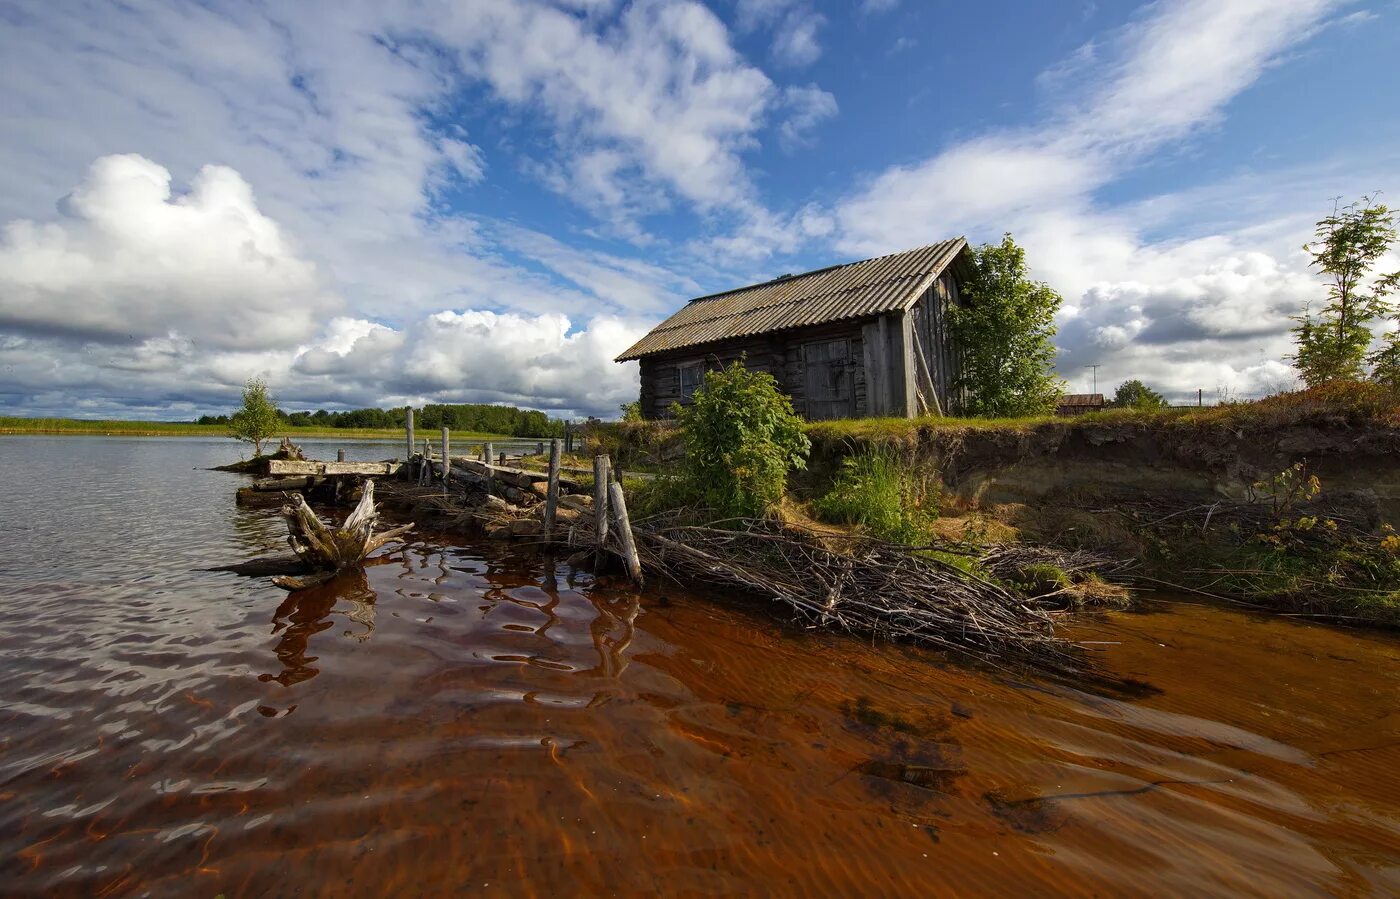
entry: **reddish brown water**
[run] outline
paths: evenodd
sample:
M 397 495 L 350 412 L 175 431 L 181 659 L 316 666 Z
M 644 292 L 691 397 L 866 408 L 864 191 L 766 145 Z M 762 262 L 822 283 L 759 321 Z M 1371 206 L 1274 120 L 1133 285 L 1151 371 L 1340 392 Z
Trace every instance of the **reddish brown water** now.
M 297 595 L 201 568 L 258 553 L 281 529 L 263 513 L 237 512 L 226 497 L 236 479 L 194 471 L 173 483 L 147 455 L 188 460 L 203 444 L 151 441 L 138 453 L 110 440 L 126 486 L 84 492 L 71 511 L 3 518 L 0 534 L 10 548 L 0 568 L 0 889 L 12 895 L 439 895 L 464 891 L 518 895 L 909 895 L 1128 894 L 1379 895 L 1400 893 L 1400 642 L 1390 635 L 1342 630 L 1168 600 L 1078 625 L 1075 635 L 1098 644 L 1105 670 L 1152 688 L 1116 695 L 958 665 L 933 654 L 786 629 L 749 604 L 662 587 L 639 595 L 499 544 L 423 538 L 358 578 Z M 69 440 L 0 445 L 15 468 L 72 467 L 96 451 Z

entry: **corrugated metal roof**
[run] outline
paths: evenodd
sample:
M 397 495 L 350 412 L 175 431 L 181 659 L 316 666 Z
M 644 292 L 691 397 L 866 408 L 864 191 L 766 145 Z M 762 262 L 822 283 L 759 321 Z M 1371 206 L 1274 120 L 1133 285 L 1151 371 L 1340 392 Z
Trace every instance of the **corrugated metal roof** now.
M 1070 394 L 1062 395 L 1058 402 L 1058 406 L 1100 406 L 1105 405 L 1105 398 L 1103 394 L 1099 393 L 1092 394 Z
M 616 358 L 619 363 L 658 353 L 733 338 L 875 315 L 910 307 L 967 244 L 964 238 L 957 238 L 899 253 L 841 265 L 694 299 Z

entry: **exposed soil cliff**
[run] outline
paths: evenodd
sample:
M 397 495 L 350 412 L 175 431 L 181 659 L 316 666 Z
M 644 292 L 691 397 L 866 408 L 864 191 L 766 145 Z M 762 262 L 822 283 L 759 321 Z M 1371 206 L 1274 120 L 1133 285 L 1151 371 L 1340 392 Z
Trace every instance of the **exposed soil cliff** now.
M 1376 506 L 1382 518 L 1400 521 L 1400 424 L 1389 402 L 1366 388 L 1351 393 L 1320 391 L 1280 396 L 1257 403 L 1173 413 L 1112 412 L 1066 419 L 996 422 L 933 419 L 910 422 L 846 422 L 812 425 L 813 453 L 808 473 L 799 480 L 809 489 L 819 489 L 847 455 L 873 443 L 894 447 L 922 472 L 939 479 L 947 493 L 978 504 L 1031 503 L 1068 492 L 1111 495 L 1168 494 L 1180 499 L 1216 497 L 1245 498 L 1254 484 L 1303 461 L 1331 495 L 1352 494 Z

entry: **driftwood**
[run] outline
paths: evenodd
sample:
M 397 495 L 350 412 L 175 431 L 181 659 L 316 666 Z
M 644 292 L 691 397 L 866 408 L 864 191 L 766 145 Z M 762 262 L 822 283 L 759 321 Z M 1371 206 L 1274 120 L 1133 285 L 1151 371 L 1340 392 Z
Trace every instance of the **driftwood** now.
M 305 458 L 302 449 L 284 437 L 278 450 L 270 455 L 256 455 L 250 459 L 244 460 L 226 465 L 216 466 L 209 470 L 251 474 L 267 474 L 269 464 L 273 461 L 300 461 Z
M 340 570 L 360 565 L 371 553 L 390 542 L 396 541 L 413 528 L 412 523 L 374 534 L 374 527 L 379 517 L 374 498 L 374 481 L 366 480 L 359 503 L 340 528 L 332 528 L 323 523 L 300 494 L 293 494 L 289 503 L 281 511 L 287 520 L 289 533 L 288 542 L 309 573 L 303 577 L 287 576 L 275 578 L 274 583 L 289 590 L 302 589 L 326 581 Z
M 260 478 L 254 481 L 251 489 L 259 491 L 277 492 L 308 489 L 316 486 L 321 482 L 320 478 L 309 476 L 299 476 L 295 477 L 278 477 Z
M 262 490 L 252 487 L 241 487 L 236 490 L 235 499 L 236 504 L 241 507 L 264 508 L 273 508 L 283 504 L 284 500 L 281 493 Z
M 275 460 L 268 461 L 267 474 L 275 476 L 309 476 L 346 475 L 369 476 L 394 475 L 402 465 L 398 462 L 331 462 L 296 460 Z
M 304 453 L 300 446 L 293 443 L 289 436 L 284 436 L 281 441 L 280 445 L 275 457 L 288 460 L 305 460 Z
M 740 519 L 700 526 L 662 518 L 640 524 L 634 531 L 643 566 L 680 582 L 727 586 L 768 598 L 788 608 L 800 622 L 815 628 L 832 629 L 964 652 L 995 664 L 1006 661 L 1032 662 L 1051 668 L 1070 671 L 1085 664 L 1072 645 L 1055 635 L 1052 609 L 912 547 L 853 537 L 843 551 L 833 551 L 817 535 L 769 521 Z
M 484 463 L 478 460 L 459 456 L 452 459 L 454 475 L 459 471 L 465 471 L 479 478 L 486 478 L 523 489 L 528 490 L 536 483 L 548 483 L 549 476 L 547 472 L 538 472 L 510 466 Z M 578 492 L 582 489 L 577 481 L 561 477 L 559 482 L 561 490 L 565 492 Z

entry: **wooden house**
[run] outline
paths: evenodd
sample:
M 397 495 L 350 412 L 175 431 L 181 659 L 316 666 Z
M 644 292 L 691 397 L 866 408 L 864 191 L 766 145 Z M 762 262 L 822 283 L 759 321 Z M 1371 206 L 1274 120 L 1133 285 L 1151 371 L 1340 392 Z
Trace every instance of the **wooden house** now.
M 1104 395 L 1100 393 L 1093 393 L 1089 394 L 1067 394 L 1060 397 L 1057 406 L 1056 413 L 1061 416 L 1071 416 L 1092 412 L 1101 411 L 1107 407 Z
M 617 362 L 640 361 L 640 409 L 646 418 L 666 418 L 673 403 L 687 404 L 706 372 L 742 358 L 749 368 L 769 372 L 791 397 L 796 411 L 809 420 L 947 413 L 957 400 L 953 386 L 958 374 L 960 354 L 950 341 L 945 321 L 948 306 L 962 302 L 961 286 L 972 270 L 973 261 L 964 238 L 958 238 L 916 249 L 796 275 L 693 299 L 618 357 Z

